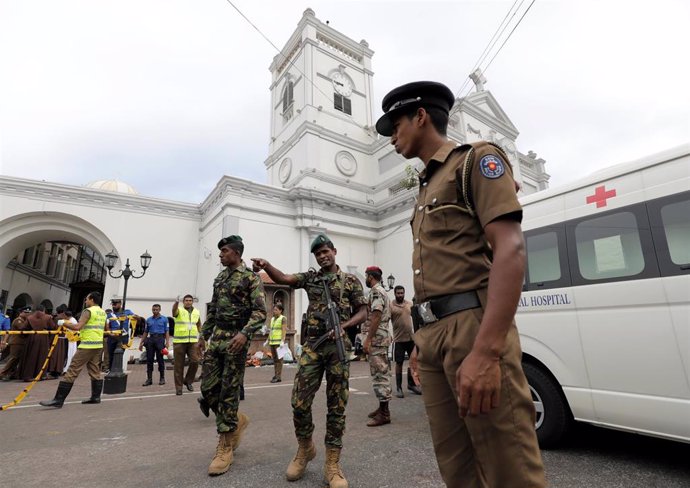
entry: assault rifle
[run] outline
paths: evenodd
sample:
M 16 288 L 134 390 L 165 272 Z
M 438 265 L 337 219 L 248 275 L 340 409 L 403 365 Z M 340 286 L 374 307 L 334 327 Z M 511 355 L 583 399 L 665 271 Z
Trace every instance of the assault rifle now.
M 327 311 L 324 315 L 328 332 L 317 339 L 311 347 L 314 351 L 324 342 L 333 336 L 335 340 L 337 353 L 339 362 L 343 363 L 347 362 L 345 349 L 343 339 L 343 330 L 341 326 L 336 304 L 333 301 L 328 286 L 327 278 L 324 275 L 321 279 L 323 283 L 327 306 Z

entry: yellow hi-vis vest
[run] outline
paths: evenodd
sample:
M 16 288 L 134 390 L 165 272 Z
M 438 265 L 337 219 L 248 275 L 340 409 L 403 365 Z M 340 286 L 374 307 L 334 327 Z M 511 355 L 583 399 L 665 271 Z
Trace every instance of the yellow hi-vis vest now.
M 285 317 L 281 315 L 278 317 L 271 317 L 270 330 L 269 341 L 269 345 L 279 345 L 281 341 L 282 337 L 282 324 Z
M 195 308 L 193 308 L 191 314 L 183 307 L 179 307 L 177 317 L 175 317 L 175 322 L 173 343 L 193 343 L 198 341 L 198 332 L 196 324 L 200 321 L 200 312 Z
M 79 349 L 98 349 L 103 347 L 104 330 L 107 318 L 104 310 L 98 306 L 92 306 L 87 309 L 90 314 L 90 318 L 80 331 L 80 340 Z

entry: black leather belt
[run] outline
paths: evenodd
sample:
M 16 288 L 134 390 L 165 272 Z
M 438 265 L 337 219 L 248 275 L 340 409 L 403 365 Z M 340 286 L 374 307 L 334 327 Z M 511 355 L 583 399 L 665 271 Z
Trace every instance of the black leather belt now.
M 416 327 L 420 328 L 436 322 L 442 318 L 457 312 L 480 307 L 481 303 L 476 291 L 471 291 L 443 296 L 412 306 L 412 317 Z

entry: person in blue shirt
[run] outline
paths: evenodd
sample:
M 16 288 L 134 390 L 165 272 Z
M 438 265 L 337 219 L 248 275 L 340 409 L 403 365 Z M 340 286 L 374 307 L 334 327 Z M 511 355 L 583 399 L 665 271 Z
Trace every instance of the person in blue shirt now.
M 4 304 L 0 303 L 0 331 L 10 331 L 11 325 L 10 317 L 4 313 Z M 9 339 L 9 335 L 0 335 L 0 352 L 2 352 L 8 343 Z
M 0 303 L 0 331 L 8 331 L 10 330 L 10 326 L 11 324 L 9 316 L 4 313 L 4 304 Z
M 152 385 L 152 381 L 154 354 L 158 363 L 158 367 L 160 375 L 159 385 L 165 385 L 165 380 L 164 376 L 165 368 L 163 350 L 169 347 L 168 317 L 160 315 L 161 307 L 158 303 L 152 306 L 152 316 L 146 319 L 146 324 L 139 348 L 140 352 L 146 346 L 147 366 L 147 379 L 142 386 L 148 386 Z
M 130 323 L 130 319 L 139 320 L 139 317 L 134 314 L 131 310 L 122 308 L 122 300 L 118 298 L 111 299 L 112 313 L 109 317 L 106 330 L 113 331 L 122 330 L 122 336 L 108 336 L 107 340 L 108 362 L 107 372 L 111 370 L 114 356 L 114 352 L 121 344 L 125 344 L 129 341 Z

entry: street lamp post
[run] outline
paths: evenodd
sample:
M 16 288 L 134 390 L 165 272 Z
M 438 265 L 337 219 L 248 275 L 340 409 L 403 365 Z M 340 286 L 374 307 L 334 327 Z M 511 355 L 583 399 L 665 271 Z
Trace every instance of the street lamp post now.
M 107 269 L 110 277 L 117 279 L 124 278 L 125 282 L 122 299 L 122 310 L 126 310 L 126 305 L 128 282 L 130 278 L 138 279 L 143 277 L 150 264 L 152 257 L 147 251 L 140 256 L 140 262 L 143 270 L 138 277 L 130 268 L 129 258 L 127 258 L 124 269 L 120 269 L 119 274 L 113 274 L 112 270 L 119 257 L 113 250 L 105 256 Z M 112 367 L 105 378 L 103 394 L 115 394 L 126 392 L 127 376 L 123 369 L 123 357 L 124 351 L 122 347 L 116 347 L 113 354 Z M 119 341 L 121 342 L 124 336 L 120 334 Z
M 395 282 L 395 278 L 391 273 L 387 278 L 387 282 L 388 288 L 386 288 L 386 291 L 391 291 L 393 288 L 394 290 Z

